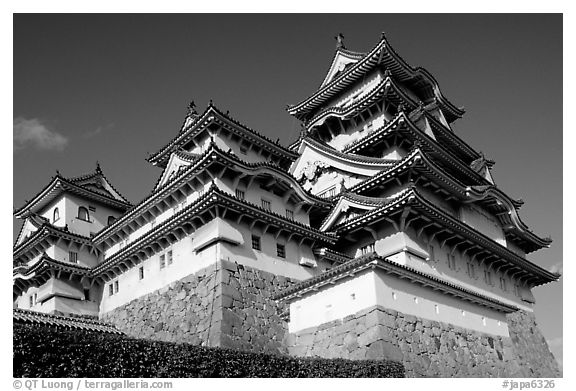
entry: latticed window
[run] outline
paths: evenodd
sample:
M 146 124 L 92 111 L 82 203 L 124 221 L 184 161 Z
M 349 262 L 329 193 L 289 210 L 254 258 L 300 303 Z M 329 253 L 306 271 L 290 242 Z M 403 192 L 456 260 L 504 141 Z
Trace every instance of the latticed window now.
M 278 243 L 277 244 L 277 256 L 283 258 L 287 257 L 286 256 L 285 245 Z
M 235 192 L 235 196 L 239 199 L 244 200 L 245 198 L 245 191 L 238 189 L 236 189 Z
M 253 235 L 252 234 L 251 240 L 252 244 L 252 248 L 256 250 L 261 250 L 261 241 L 259 236 Z
M 268 211 L 271 211 L 271 202 L 267 200 L 263 199 L 261 200 L 262 204 L 262 208 Z
M 165 254 L 161 254 L 159 258 L 159 265 L 160 269 L 161 269 L 165 268 L 166 264 L 166 259 Z
M 172 250 L 169 250 L 167 253 L 167 265 L 171 265 L 173 261 L 173 255 Z
M 119 282 L 117 279 L 114 283 L 114 289 L 115 293 L 118 293 L 119 289 Z
M 360 248 L 361 254 L 362 255 L 368 254 L 374 252 L 375 250 L 375 243 L 371 243 L 367 245 Z
M 289 219 L 293 220 L 294 218 L 294 212 L 292 210 L 288 209 L 286 209 L 286 217 Z
M 69 261 L 72 263 L 77 263 L 78 261 L 78 253 L 76 252 L 70 251 L 69 254 Z

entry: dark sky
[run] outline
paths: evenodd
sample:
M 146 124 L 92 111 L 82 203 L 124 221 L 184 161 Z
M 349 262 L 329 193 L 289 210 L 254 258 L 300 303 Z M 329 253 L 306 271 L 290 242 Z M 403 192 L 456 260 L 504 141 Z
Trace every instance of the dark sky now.
M 455 123 L 456 134 L 497 162 L 492 172 L 499 187 L 513 197 L 525 200 L 521 213 L 524 220 L 537 234 L 553 236 L 553 247 L 530 255 L 530 259 L 547 269 L 562 264 L 562 15 L 399 15 L 392 14 L 238 15 L 67 15 L 14 15 L 14 124 L 19 133 L 14 142 L 14 207 L 18 207 L 42 188 L 57 169 L 69 177 L 93 170 L 98 159 L 106 175 L 121 192 L 135 203 L 148 194 L 161 171 L 145 162 L 146 153 L 156 151 L 179 132 L 189 100 L 195 100 L 201 112 L 210 100 L 245 124 L 270 137 L 288 143 L 298 135 L 299 124 L 285 112 L 285 104 L 298 102 L 317 89 L 328 69 L 335 49 L 334 35 L 342 31 L 348 49 L 365 52 L 376 44 L 383 30 L 398 53 L 413 66 L 423 66 L 435 76 L 443 92 L 452 102 L 467 109 L 465 117 Z M 535 289 L 537 320 L 548 340 L 562 337 L 562 282 Z M 20 223 L 15 221 L 13 229 L 16 235 Z

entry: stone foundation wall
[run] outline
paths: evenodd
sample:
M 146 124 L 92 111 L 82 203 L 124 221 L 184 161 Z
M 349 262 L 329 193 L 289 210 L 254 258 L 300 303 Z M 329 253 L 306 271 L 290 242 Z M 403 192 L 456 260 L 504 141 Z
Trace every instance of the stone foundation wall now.
M 218 346 L 257 352 L 280 353 L 287 353 L 287 349 L 282 344 L 288 326 L 280 316 L 284 310 L 283 306 L 278 307 L 270 297 L 278 291 L 284 289 L 296 281 L 291 279 L 244 266 L 228 261 L 220 261 L 212 266 L 173 283 L 161 289 L 132 301 L 107 313 L 101 315 L 101 319 L 115 325 L 120 330 L 132 337 L 190 343 L 195 345 Z
M 285 342 L 291 355 L 333 358 L 337 357 L 353 359 L 389 359 L 403 362 L 407 377 L 551 377 L 560 376 L 554 359 L 536 326 L 533 316 L 523 313 L 517 313 L 510 316 L 511 338 L 500 337 L 469 330 L 443 323 L 419 318 L 376 306 L 339 320 L 301 331 L 287 336 Z
M 217 288 L 220 284 L 221 277 L 218 267 L 214 265 L 184 278 L 158 290 L 134 300 L 109 312 L 102 314 L 101 319 L 114 325 L 123 332 L 132 337 L 166 341 L 190 343 L 196 345 L 219 346 L 221 323 L 221 298 L 217 294 Z
M 278 304 L 270 297 L 298 281 L 226 261 L 221 261 L 222 269 L 222 342 L 220 346 L 255 352 L 280 353 L 288 353 L 282 342 L 287 332 L 287 322 L 280 317 L 286 309 L 283 304 Z

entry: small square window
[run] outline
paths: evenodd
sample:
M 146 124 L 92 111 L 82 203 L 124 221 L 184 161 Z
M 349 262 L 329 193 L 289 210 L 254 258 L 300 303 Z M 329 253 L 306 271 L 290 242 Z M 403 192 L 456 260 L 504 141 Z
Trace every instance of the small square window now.
M 282 258 L 286 258 L 286 256 L 285 245 L 277 243 L 277 256 Z
M 245 198 L 245 191 L 238 189 L 235 190 L 235 195 L 237 199 L 244 200 Z
M 261 200 L 262 206 L 262 208 L 268 211 L 271 211 L 271 202 L 267 200 L 263 199 Z
M 140 268 L 139 266 L 139 278 L 140 280 L 144 279 L 144 269 L 142 265 Z
M 286 209 L 286 217 L 289 219 L 293 220 L 294 218 L 294 212 L 292 210 L 288 209 Z
M 251 241 L 252 243 L 252 248 L 256 250 L 261 250 L 261 244 L 260 237 L 255 235 L 252 235 Z
M 161 254 L 159 258 L 159 265 L 160 269 L 161 269 L 165 268 L 166 264 L 166 259 L 165 254 Z

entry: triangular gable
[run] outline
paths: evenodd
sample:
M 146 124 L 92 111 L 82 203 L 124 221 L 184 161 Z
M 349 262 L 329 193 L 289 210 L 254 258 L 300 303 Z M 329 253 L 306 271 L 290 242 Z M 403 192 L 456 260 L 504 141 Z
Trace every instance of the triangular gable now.
M 35 232 L 39 229 L 39 225 L 33 221 L 29 216 L 24 222 L 16 241 L 15 246 L 19 245 Z
M 358 62 L 359 58 L 350 54 L 344 52 L 340 50 L 338 50 L 334 58 L 331 66 L 325 78 L 320 87 L 321 88 L 332 81 L 339 74 L 350 64 L 354 64 Z
M 169 161 L 166 167 L 163 172 L 163 173 L 154 190 L 156 190 L 164 185 L 168 182 L 175 176 L 176 176 L 181 169 L 190 165 L 192 163 L 177 155 L 177 153 L 173 152 L 170 157 Z
M 306 179 L 312 181 L 325 169 L 332 171 L 340 171 L 354 177 L 367 177 L 375 175 L 382 170 L 387 169 L 395 163 L 383 159 L 350 154 L 344 154 L 328 146 L 324 146 L 304 138 L 299 149 L 300 158 L 290 167 L 290 172 L 297 180 Z
M 320 231 L 326 232 L 330 230 L 332 226 L 334 226 L 350 218 L 355 217 L 354 214 L 358 215 L 374 209 L 378 205 L 368 205 L 356 202 L 352 200 L 345 197 L 341 197 L 337 204 L 326 218 L 320 228 Z
M 127 200 L 120 194 L 114 188 L 111 184 L 106 178 L 103 174 L 97 174 L 78 180 L 74 180 L 73 183 L 85 189 L 101 194 L 105 195 L 109 197 L 117 200 L 121 202 L 127 202 Z

